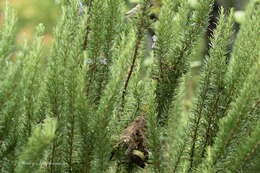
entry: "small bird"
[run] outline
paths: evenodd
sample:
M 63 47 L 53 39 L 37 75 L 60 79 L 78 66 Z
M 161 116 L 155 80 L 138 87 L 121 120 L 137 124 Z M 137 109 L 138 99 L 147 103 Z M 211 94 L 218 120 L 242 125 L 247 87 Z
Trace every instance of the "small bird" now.
M 136 17 L 137 13 L 140 11 L 141 7 L 141 5 L 139 4 L 137 5 L 125 14 L 125 18 L 128 19 Z
M 162 5 L 160 0 L 153 0 L 149 9 L 149 14 L 150 24 L 151 24 L 148 28 L 148 32 L 150 36 L 151 36 L 153 41 L 152 45 L 152 49 L 154 49 L 155 45 L 155 41 L 157 41 L 153 39 L 157 37 L 156 36 L 154 30 L 156 26 L 156 24 L 158 20 L 158 16 L 160 11 L 161 5 Z M 142 10 L 142 6 L 141 4 L 137 4 L 135 7 L 128 11 L 125 15 L 125 19 L 130 21 L 137 18 L 137 14 Z
M 150 9 L 150 19 L 154 20 L 158 20 L 158 16 L 160 11 L 160 9 L 162 5 L 162 0 L 152 0 L 151 6 Z M 135 7 L 130 10 L 125 14 L 125 18 L 127 19 L 131 18 L 136 17 L 136 14 L 140 11 L 142 6 L 141 4 L 137 4 Z

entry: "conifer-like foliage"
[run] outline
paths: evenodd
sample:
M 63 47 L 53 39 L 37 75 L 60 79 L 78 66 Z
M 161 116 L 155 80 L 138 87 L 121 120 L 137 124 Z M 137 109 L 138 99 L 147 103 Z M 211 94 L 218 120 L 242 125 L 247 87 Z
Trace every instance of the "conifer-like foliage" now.
M 155 2 L 151 0 L 142 0 L 134 10 L 126 14 L 124 0 L 62 0 L 61 4 L 63 13 L 54 31 L 54 38 L 50 49 L 47 54 L 43 52 L 42 37 L 44 33 L 44 27 L 41 23 L 36 29 L 34 41 L 25 43 L 20 47 L 15 44 L 15 12 L 6 5 L 4 19 L 0 32 L 0 172 L 29 173 L 39 172 L 46 173 L 82 172 L 86 173 L 133 172 L 180 173 L 196 172 L 215 173 L 219 172 L 246 173 L 259 173 L 260 166 L 260 0 L 251 0 L 245 12 L 245 17 L 236 36 L 233 31 L 234 19 L 234 12 L 220 9 L 217 26 L 210 38 L 210 49 L 208 55 L 201 57 L 203 62 L 198 90 L 191 111 L 185 109 L 184 101 L 188 76 L 192 75 L 190 64 L 199 39 L 205 32 L 210 16 L 213 0 L 199 0 L 195 5 L 186 0 L 163 0 L 159 16 L 155 20 L 150 11 Z M 152 30 L 154 35 L 147 34 Z M 228 49 L 232 43 L 232 50 Z

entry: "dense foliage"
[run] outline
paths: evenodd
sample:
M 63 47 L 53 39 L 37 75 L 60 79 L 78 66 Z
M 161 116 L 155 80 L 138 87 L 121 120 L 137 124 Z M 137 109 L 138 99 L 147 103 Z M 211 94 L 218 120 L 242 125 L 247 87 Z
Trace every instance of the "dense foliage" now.
M 153 0 L 144 0 L 131 12 L 126 14 L 124 0 L 62 0 L 61 4 L 63 13 L 55 30 L 51 49 L 47 56 L 43 53 L 42 35 L 45 27 L 41 24 L 37 27 L 34 40 L 30 43 L 25 41 L 23 47 L 19 48 L 15 43 L 16 16 L 13 10 L 6 6 L 4 20 L 0 35 L 0 172 L 16 172 L 20 173 L 39 172 L 59 173 L 68 172 L 170 172 L 178 173 L 189 172 L 232 172 L 257 173 L 260 169 L 260 6 L 259 0 L 251 0 L 247 8 L 239 31 L 235 38 L 233 29 L 234 21 L 233 9 L 226 13 L 221 7 L 217 24 L 210 41 L 210 51 L 203 59 L 199 88 L 191 112 L 186 111 L 183 102 L 190 69 L 191 58 L 195 53 L 199 39 L 205 32 L 214 0 L 198 0 L 196 4 L 188 0 L 162 0 L 160 13 L 157 17 L 150 14 L 154 4 Z M 233 42 L 232 50 L 228 49 Z

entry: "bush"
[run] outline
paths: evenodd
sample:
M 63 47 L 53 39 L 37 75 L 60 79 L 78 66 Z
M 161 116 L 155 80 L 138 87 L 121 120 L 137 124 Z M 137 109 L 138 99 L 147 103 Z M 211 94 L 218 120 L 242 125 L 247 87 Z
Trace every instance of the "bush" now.
M 152 0 L 144 0 L 132 11 L 125 16 L 124 0 L 85 0 L 80 2 L 76 0 L 63 0 L 62 5 L 63 13 L 55 30 L 53 43 L 48 55 L 43 55 L 42 36 L 45 28 L 41 23 L 36 29 L 35 40 L 31 43 L 25 42 L 22 48 L 16 47 L 14 42 L 16 20 L 14 11 L 7 6 L 5 10 L 5 19 L 0 35 L 0 166 L 1 172 L 121 172 L 229 172 L 259 172 L 260 168 L 260 57 L 260 5 L 258 0 L 251 0 L 245 13 L 245 17 L 233 45 L 232 52 L 228 49 L 234 37 L 233 26 L 233 9 L 227 14 L 221 8 L 217 25 L 210 40 L 209 54 L 205 57 L 201 72 L 200 83 L 192 111 L 187 113 L 183 104 L 186 82 L 190 73 L 190 63 L 200 36 L 206 31 L 213 0 L 201 0 L 194 6 L 187 0 L 164 0 L 158 17 L 151 17 L 150 9 L 152 5 Z M 148 30 L 153 33 L 151 38 L 147 36 Z

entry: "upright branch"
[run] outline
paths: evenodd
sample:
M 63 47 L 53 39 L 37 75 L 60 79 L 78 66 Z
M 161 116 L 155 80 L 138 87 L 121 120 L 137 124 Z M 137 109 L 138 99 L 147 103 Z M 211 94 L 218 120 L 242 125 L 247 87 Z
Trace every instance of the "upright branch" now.
M 193 167 L 193 161 L 196 160 L 196 164 L 200 163 L 201 159 L 204 155 L 207 146 L 211 144 L 213 140 L 212 134 L 218 123 L 218 118 L 216 114 L 218 113 L 219 109 L 217 109 L 222 95 L 223 85 L 223 77 L 225 72 L 226 66 L 226 55 L 229 42 L 232 35 L 232 29 L 233 15 L 232 10 L 226 25 L 225 20 L 224 9 L 221 9 L 220 16 L 217 27 L 214 31 L 213 39 L 211 37 L 211 48 L 209 52 L 209 57 L 206 57 L 205 63 L 201 75 L 202 77 L 200 83 L 196 104 L 193 110 L 193 118 L 192 130 L 193 132 L 191 144 L 190 159 L 190 167 Z M 205 131 L 201 130 L 202 126 L 207 128 Z M 203 136 L 202 139 L 198 140 L 199 136 Z M 203 145 L 197 144 L 202 141 Z
M 88 18 L 87 21 L 87 25 L 85 30 L 86 32 L 84 40 L 83 49 L 84 50 L 86 50 L 88 42 L 88 38 L 90 31 L 89 23 L 91 23 L 91 14 L 92 4 L 94 0 L 89 0 L 87 6 L 88 10 L 87 11 Z
M 149 21 L 148 20 L 148 11 L 151 5 L 151 1 L 149 0 L 144 0 L 144 1 L 141 8 L 141 13 L 138 19 L 137 32 L 137 36 L 133 54 L 132 61 L 129 71 L 126 78 L 122 92 L 122 97 L 121 95 L 122 100 L 121 107 L 121 111 L 123 111 L 125 102 L 125 98 L 129 81 L 132 75 L 135 65 L 136 60 L 138 56 L 139 51 L 142 39 L 143 39 Z
M 173 97 L 178 83 L 178 79 L 189 69 L 189 58 L 191 53 L 194 46 L 198 41 L 197 39 L 205 29 L 208 21 L 209 12 L 210 12 L 213 0 L 202 0 L 196 9 L 192 11 L 188 2 L 186 1 L 181 1 L 178 12 L 175 16 L 170 10 L 162 11 L 161 15 L 159 19 L 159 24 L 158 31 L 156 34 L 158 37 L 157 49 L 156 47 L 155 52 L 159 59 L 157 63 L 158 72 L 156 74 L 158 77 L 158 81 L 156 91 L 156 96 L 158 104 L 158 119 L 162 124 L 166 124 L 168 117 L 168 113 L 169 107 Z M 165 21 L 172 21 L 167 25 L 176 24 L 170 28 L 170 31 L 164 29 Z M 176 5 L 171 2 L 165 1 L 166 10 L 169 2 L 172 6 L 176 8 Z M 193 14 L 191 19 L 188 18 L 191 13 Z M 187 28 L 187 30 L 182 30 L 183 27 Z M 170 35 L 169 32 L 173 32 Z M 173 19 L 177 19 L 174 21 Z

